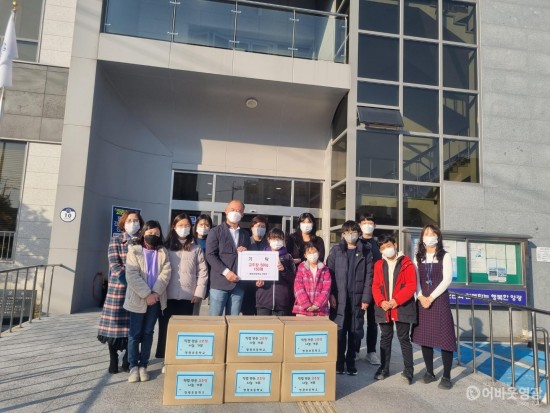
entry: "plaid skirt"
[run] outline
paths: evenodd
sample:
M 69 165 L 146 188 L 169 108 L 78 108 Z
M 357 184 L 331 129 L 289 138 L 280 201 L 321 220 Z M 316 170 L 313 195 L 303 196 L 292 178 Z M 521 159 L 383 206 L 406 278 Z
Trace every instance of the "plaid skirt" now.
M 104 343 L 109 343 L 118 350 L 122 350 L 126 348 L 129 328 L 129 314 L 123 307 L 126 291 L 126 285 L 114 280 L 109 280 L 108 290 L 99 323 L 98 336 L 98 340 Z

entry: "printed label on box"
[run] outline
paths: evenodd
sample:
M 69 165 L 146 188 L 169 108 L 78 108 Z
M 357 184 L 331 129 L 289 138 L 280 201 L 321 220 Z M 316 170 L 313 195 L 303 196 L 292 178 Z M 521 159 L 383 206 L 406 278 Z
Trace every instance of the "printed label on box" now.
M 212 333 L 178 333 L 176 351 L 176 359 L 213 359 L 214 347 L 215 335 Z
M 328 332 L 295 332 L 295 357 L 313 357 L 317 356 L 320 357 L 328 355 Z
M 273 355 L 274 337 L 274 330 L 240 330 L 239 334 L 238 353 L 239 356 L 269 356 Z
M 235 396 L 271 396 L 271 370 L 236 370 L 235 391 Z
M 291 396 L 325 395 L 325 378 L 326 372 L 323 370 L 293 370 L 291 378 Z
M 214 372 L 178 372 L 176 375 L 176 386 L 175 399 L 212 399 L 213 395 L 214 379 Z

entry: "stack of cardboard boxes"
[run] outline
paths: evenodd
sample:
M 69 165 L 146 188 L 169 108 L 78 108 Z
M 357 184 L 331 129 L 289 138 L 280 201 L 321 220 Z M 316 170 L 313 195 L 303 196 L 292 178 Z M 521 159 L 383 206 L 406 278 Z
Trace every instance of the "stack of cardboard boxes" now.
M 187 316 L 173 316 L 170 320 L 167 335 L 167 342 L 165 356 L 165 369 L 163 401 L 163 405 L 202 404 L 223 404 L 225 365 L 226 337 L 227 329 L 225 317 Z
M 163 404 L 168 405 L 191 404 L 219 404 L 224 402 L 265 402 L 328 401 L 335 400 L 335 372 L 337 337 L 337 326 L 327 319 L 307 317 L 260 317 L 233 316 L 223 317 L 180 316 L 171 318 L 168 329 Z

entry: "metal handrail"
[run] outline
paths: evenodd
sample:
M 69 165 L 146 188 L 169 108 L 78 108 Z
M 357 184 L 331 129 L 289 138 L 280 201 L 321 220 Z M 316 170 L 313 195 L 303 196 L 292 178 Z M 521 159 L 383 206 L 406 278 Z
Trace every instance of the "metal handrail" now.
M 42 265 L 19 267 L 0 271 L 0 277 L 4 275 L 4 281 L 0 291 L 2 298 L 2 303 L 0 309 L 0 323 L 3 323 L 4 317 L 7 315 L 5 311 L 7 306 L 6 299 L 6 295 L 8 287 L 8 280 L 11 274 L 15 273 L 14 292 L 14 301 L 9 315 L 10 323 L 7 331 L 11 333 L 14 326 L 14 317 L 19 317 L 19 328 L 22 328 L 25 306 L 25 295 L 23 294 L 21 309 L 19 315 L 15 314 L 15 303 L 19 286 L 20 276 L 21 274 L 21 281 L 24 273 L 25 280 L 22 292 L 32 291 L 31 302 L 29 307 L 28 320 L 31 325 L 34 317 L 36 302 L 36 296 L 35 295 L 38 279 L 41 275 L 42 279 L 42 288 L 41 288 L 39 309 L 37 318 L 41 320 L 44 304 L 44 292 L 46 289 L 46 277 L 49 269 L 51 269 L 49 278 L 48 301 L 46 308 L 46 316 L 49 316 L 49 312 L 55 267 L 66 267 L 62 264 L 44 264 Z M 32 290 L 27 290 L 27 285 L 30 283 L 29 274 L 32 278 Z M 0 338 L 3 330 L 0 327 Z M 39 275 L 39 269 L 43 271 Z
M 249 4 L 257 6 L 269 8 L 280 9 L 290 11 L 296 11 L 301 13 L 317 15 L 328 16 L 340 17 L 347 18 L 347 15 L 339 13 L 322 11 L 310 9 L 295 7 L 281 5 L 268 3 L 249 0 L 221 0 L 228 3 L 240 3 Z
M 475 301 L 481 301 L 488 304 L 489 318 L 489 342 L 491 362 L 491 378 L 494 383 L 495 379 L 495 362 L 493 328 L 493 306 L 496 305 L 508 308 L 510 354 L 512 381 L 511 387 L 515 390 L 516 384 L 515 371 L 514 340 L 512 316 L 514 310 L 529 313 L 531 321 L 531 335 L 533 343 L 533 357 L 534 361 L 533 365 L 534 381 L 537 403 L 542 402 L 540 387 L 540 375 L 538 357 L 538 341 L 537 332 L 542 332 L 544 340 L 545 353 L 544 374 L 544 378 L 546 382 L 546 392 L 545 401 L 548 405 L 550 399 L 549 394 L 550 389 L 549 386 L 550 374 L 549 367 L 549 335 L 546 329 L 538 327 L 536 318 L 537 314 L 550 316 L 550 311 L 539 309 L 533 307 L 516 305 L 505 302 L 484 298 L 469 294 L 453 292 L 455 299 L 457 343 L 457 356 L 459 366 L 460 364 L 460 329 L 459 306 L 459 297 L 469 299 L 470 301 L 470 317 L 472 328 L 472 364 L 473 372 L 477 373 L 476 346 L 475 315 Z

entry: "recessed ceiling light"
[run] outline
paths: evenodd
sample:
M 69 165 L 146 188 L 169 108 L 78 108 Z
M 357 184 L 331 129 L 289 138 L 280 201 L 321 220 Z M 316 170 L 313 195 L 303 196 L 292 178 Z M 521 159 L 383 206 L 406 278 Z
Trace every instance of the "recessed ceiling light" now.
M 267 200 L 271 200 L 271 198 L 270 197 L 266 197 Z
M 257 99 L 253 98 L 248 98 L 246 101 L 246 106 L 251 109 L 253 109 L 257 107 L 258 106 L 258 102 Z
M 283 188 L 279 187 L 274 188 L 277 190 L 281 190 Z

